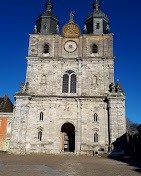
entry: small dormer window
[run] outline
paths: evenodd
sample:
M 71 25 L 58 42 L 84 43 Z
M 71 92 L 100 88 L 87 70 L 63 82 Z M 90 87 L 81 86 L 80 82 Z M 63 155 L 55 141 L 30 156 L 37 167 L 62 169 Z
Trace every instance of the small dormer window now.
M 98 46 L 95 44 L 93 44 L 92 47 L 92 53 L 98 53 Z
M 98 21 L 96 24 L 96 29 L 100 29 L 100 23 Z
M 44 46 L 43 53 L 48 54 L 49 52 L 49 44 L 45 44 Z

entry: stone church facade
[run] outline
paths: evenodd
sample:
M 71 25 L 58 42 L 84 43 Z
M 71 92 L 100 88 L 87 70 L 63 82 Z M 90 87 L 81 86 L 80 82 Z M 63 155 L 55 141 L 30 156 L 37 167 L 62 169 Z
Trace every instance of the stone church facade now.
M 113 35 L 110 31 L 108 18 L 100 9 L 100 2 L 96 0 L 93 6 L 94 10 L 88 16 L 85 22 L 84 28 L 82 34 L 78 25 L 74 21 L 72 12 L 70 15 L 70 21 L 64 25 L 63 29 L 59 32 L 59 21 L 52 11 L 52 2 L 49 0 L 46 4 L 46 10 L 38 17 L 34 31 L 30 36 L 29 43 L 29 47 L 27 59 L 27 68 L 25 84 L 21 84 L 20 91 L 15 94 L 15 105 L 11 139 L 9 152 L 18 154 L 33 153 L 55 153 L 73 152 L 76 154 L 89 154 L 102 151 L 107 151 L 112 148 L 112 143 L 126 132 L 125 109 L 125 97 L 119 83 L 114 83 L 114 66 L 113 43 Z

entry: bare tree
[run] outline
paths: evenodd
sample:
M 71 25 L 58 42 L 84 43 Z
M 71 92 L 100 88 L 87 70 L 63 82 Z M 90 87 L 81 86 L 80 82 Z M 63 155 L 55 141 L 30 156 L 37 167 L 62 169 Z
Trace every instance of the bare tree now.
M 128 118 L 126 118 L 127 131 L 128 133 L 133 135 L 134 134 L 138 132 L 138 128 L 139 124 L 137 123 L 135 123 Z

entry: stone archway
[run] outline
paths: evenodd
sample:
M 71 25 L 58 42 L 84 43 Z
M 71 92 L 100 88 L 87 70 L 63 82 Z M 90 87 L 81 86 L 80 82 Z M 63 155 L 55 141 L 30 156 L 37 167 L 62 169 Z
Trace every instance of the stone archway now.
M 75 128 L 73 124 L 71 123 L 66 123 L 64 124 L 63 124 L 61 128 L 62 138 L 62 151 L 67 152 L 74 152 L 75 150 Z

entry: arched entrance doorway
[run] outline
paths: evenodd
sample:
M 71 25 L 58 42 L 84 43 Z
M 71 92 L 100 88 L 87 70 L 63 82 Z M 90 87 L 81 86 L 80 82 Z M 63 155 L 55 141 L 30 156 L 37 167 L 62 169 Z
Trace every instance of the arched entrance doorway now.
M 75 128 L 73 124 L 69 123 L 64 123 L 66 124 L 63 124 L 61 128 L 62 136 L 62 150 L 65 152 L 74 152 L 75 150 Z

